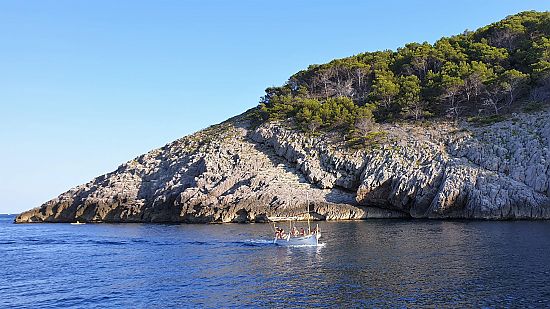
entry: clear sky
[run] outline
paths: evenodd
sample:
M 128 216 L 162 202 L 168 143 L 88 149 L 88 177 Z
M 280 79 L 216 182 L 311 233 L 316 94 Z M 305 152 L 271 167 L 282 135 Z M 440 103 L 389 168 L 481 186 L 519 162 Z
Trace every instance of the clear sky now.
M 37 206 L 72 187 L 115 169 L 119 164 L 180 137 L 226 119 L 256 105 L 266 87 L 282 84 L 293 73 L 310 65 L 367 51 L 396 48 L 408 42 L 433 42 L 440 37 L 471 30 L 524 10 L 550 10 L 549 0 L 479 0 L 471 1 L 417 0 L 387 1 L 263 0 L 180 0 L 176 1 L 154 0 L 147 1 L 133 0 L 26 0 L 28 1 L 0 1 L 0 213 L 15 213 Z

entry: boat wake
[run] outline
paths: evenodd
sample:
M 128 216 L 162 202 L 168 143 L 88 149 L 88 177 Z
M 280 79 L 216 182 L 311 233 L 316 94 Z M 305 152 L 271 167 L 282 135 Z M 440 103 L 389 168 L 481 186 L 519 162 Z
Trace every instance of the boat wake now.
M 243 246 L 255 247 L 266 246 L 270 246 L 274 245 L 272 240 L 262 239 L 250 239 L 242 241 L 236 242 L 233 243 Z

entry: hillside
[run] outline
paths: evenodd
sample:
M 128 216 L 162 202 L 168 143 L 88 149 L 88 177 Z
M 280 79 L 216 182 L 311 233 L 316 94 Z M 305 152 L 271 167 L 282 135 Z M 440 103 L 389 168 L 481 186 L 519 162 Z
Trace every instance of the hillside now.
M 366 53 L 311 67 L 294 75 L 281 87 L 268 88 L 258 107 L 219 124 L 178 140 L 121 165 L 115 172 L 100 176 L 18 216 L 15 222 L 71 222 L 76 220 L 92 222 L 264 222 L 269 215 L 301 215 L 306 210 L 306 191 L 316 218 L 321 220 L 386 218 L 549 219 L 550 213 L 550 13 L 524 12 L 478 30 L 439 40 L 434 45 L 412 43 L 398 50 Z
M 550 97 L 550 12 L 523 12 L 477 30 L 446 38 L 442 38 L 433 44 L 426 43 L 410 43 L 395 51 L 389 50 L 365 53 L 319 65 L 314 65 L 291 76 L 285 85 L 266 89 L 266 94 L 262 99 L 258 116 L 265 120 L 295 118 L 300 129 L 305 132 L 340 130 L 350 139 L 359 138 L 372 128 L 372 124 L 407 120 L 446 119 L 457 120 L 468 116 L 473 119 L 496 118 L 514 111 L 539 107 Z

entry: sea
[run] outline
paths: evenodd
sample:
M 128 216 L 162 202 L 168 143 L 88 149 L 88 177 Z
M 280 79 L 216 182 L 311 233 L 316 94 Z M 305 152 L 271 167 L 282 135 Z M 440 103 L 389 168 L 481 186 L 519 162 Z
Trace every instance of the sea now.
M 272 226 L 268 224 L 220 224 L 198 225 L 137 224 L 13 224 L 14 216 L 2 215 L 0 221 L 0 308 L 333 308 L 417 308 L 421 307 L 454 308 L 460 307 L 503 308 L 550 307 L 550 221 L 462 221 L 382 220 L 319 222 L 322 235 L 319 246 L 282 247 L 272 243 Z

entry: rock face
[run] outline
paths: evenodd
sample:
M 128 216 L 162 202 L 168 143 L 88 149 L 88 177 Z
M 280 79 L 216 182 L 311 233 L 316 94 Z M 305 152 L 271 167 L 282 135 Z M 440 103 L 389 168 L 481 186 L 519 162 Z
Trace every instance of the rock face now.
M 515 115 L 509 120 L 487 126 L 478 127 L 465 123 L 458 125 L 440 122 L 426 125 L 400 124 L 384 125 L 377 129 L 386 133 L 379 143 L 374 142 L 361 150 L 351 150 L 331 136 L 311 137 L 287 128 L 282 123 L 267 123 L 255 128 L 251 125 L 245 114 L 176 141 L 123 164 L 116 170 L 70 190 L 50 201 L 17 217 L 16 222 L 71 222 L 77 220 L 91 222 L 264 222 L 268 216 L 300 215 L 307 210 L 307 196 L 315 218 L 322 220 L 413 217 L 418 218 L 541 219 L 550 219 L 550 110 L 531 114 Z

